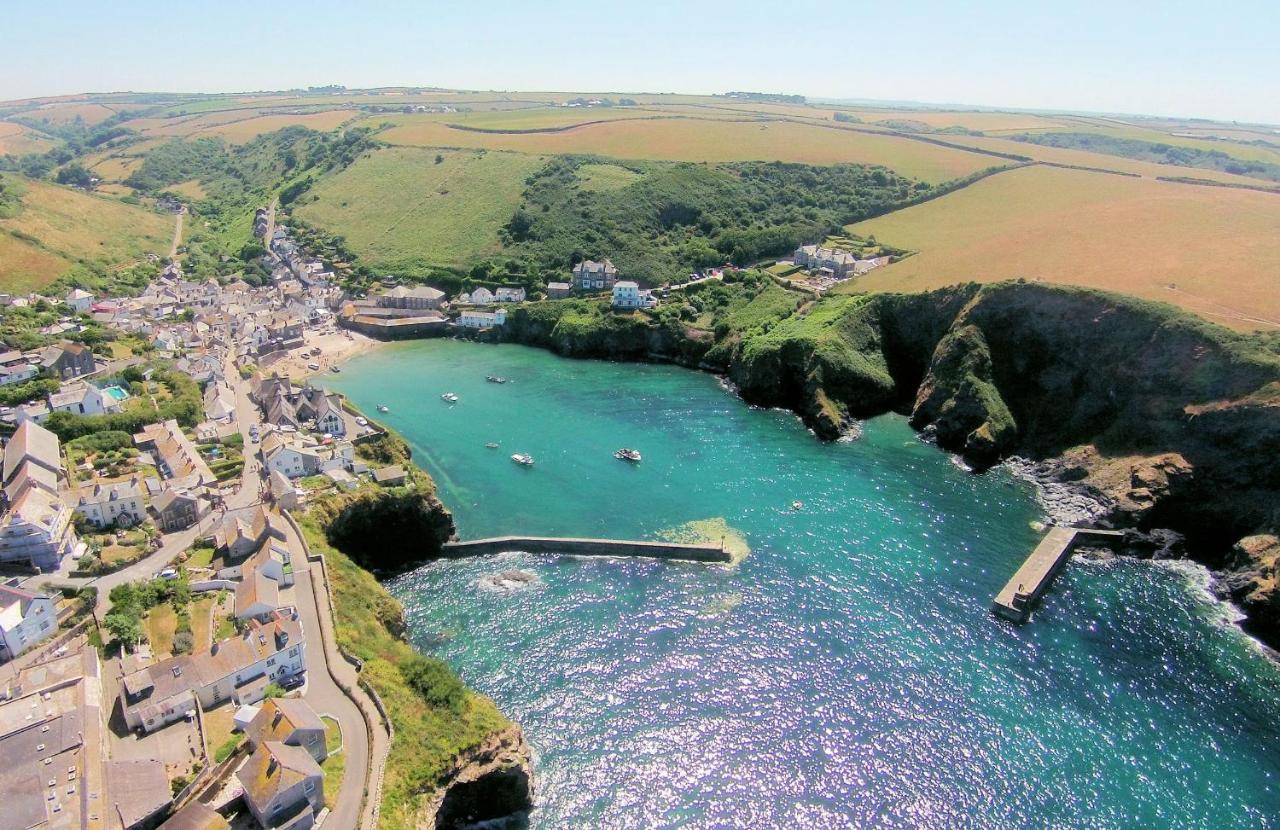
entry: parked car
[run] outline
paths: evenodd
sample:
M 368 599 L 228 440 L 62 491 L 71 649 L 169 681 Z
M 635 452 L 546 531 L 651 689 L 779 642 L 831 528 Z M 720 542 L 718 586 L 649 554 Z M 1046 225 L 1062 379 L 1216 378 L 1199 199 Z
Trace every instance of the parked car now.
M 361 416 L 355 417 L 355 423 L 360 426 L 364 427 L 368 426 L 368 420 Z
M 314 371 L 320 371 L 320 364 L 313 362 L 307 365 L 307 369 Z
M 280 686 L 287 691 L 297 689 L 304 685 L 305 681 L 305 678 L 303 674 L 297 674 L 280 681 Z

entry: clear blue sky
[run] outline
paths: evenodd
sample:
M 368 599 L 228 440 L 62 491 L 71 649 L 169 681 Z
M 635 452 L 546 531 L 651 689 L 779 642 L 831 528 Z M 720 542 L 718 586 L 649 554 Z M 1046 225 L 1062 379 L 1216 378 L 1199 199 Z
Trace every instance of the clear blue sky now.
M 803 0 L 785 2 L 546 0 L 468 2 L 236 0 L 142 2 L 138 0 L 31 0 L 11 3 L 0 18 L 0 99 L 94 91 L 226 91 L 263 90 L 338 83 L 349 87 L 415 85 L 478 89 L 709 93 L 738 89 L 800 93 L 815 97 L 850 97 L 1211 117 L 1280 123 L 1280 8 L 1275 0 L 1229 0 L 1217 3 L 1069 0 L 948 0 L 935 2 Z

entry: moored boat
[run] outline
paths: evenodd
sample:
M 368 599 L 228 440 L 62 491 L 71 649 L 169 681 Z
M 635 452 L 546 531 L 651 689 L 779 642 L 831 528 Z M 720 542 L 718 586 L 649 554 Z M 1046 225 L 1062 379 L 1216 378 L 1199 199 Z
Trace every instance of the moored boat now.
M 446 392 L 441 395 L 441 399 L 449 403 L 456 403 L 459 399 L 458 395 L 452 392 Z
M 385 413 L 389 411 L 389 408 L 385 405 L 377 405 L 377 411 L 381 413 Z
M 489 442 L 485 444 L 486 448 L 494 449 L 499 447 L 499 444 L 495 442 Z
M 629 448 L 621 448 L 614 453 L 614 457 L 618 459 L 634 463 L 639 463 L 642 459 L 641 453 L 637 450 Z
M 495 376 L 491 375 L 486 377 L 486 381 L 493 383 L 501 384 L 506 382 L 506 378 L 501 376 Z
M 524 453 L 516 453 L 511 456 L 512 461 L 523 466 L 531 466 L 534 464 L 534 460 L 531 455 Z

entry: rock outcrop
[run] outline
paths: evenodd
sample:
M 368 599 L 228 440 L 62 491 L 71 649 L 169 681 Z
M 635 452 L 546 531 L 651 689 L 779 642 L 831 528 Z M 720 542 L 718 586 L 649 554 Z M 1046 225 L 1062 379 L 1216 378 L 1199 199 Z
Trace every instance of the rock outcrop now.
M 513 725 L 491 735 L 482 743 L 459 756 L 452 767 L 444 776 L 434 797 L 418 817 L 417 826 L 426 830 L 450 830 L 510 817 L 517 820 L 531 809 L 533 802 L 533 777 L 530 751 L 519 726 Z

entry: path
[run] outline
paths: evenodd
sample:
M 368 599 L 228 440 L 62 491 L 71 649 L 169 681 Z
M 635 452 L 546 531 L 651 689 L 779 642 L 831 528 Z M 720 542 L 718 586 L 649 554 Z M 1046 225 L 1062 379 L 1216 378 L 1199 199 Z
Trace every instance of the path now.
M 176 259 L 177 253 L 181 243 L 185 211 L 185 207 L 175 215 L 175 227 L 169 257 L 170 261 Z

